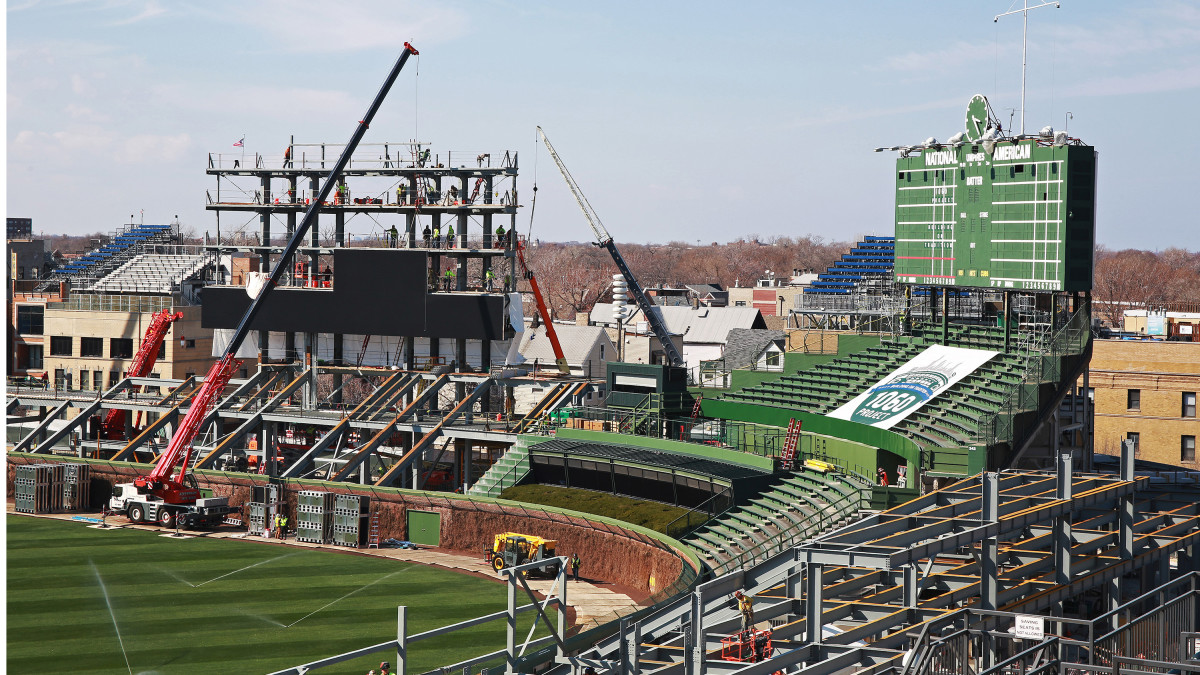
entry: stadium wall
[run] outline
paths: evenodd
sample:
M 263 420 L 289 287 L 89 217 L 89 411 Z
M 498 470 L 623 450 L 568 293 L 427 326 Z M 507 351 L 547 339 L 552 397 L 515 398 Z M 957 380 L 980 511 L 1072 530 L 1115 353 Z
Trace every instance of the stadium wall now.
M 646 596 L 685 592 L 696 579 L 701 565 L 695 553 L 678 541 L 648 529 L 602 517 L 549 507 L 527 505 L 503 500 L 307 480 L 290 480 L 281 482 L 288 513 L 294 513 L 299 490 L 317 490 L 370 496 L 372 509 L 380 513 L 381 539 L 407 540 L 406 523 L 408 509 L 439 513 L 441 520 L 441 548 L 479 556 L 482 572 L 490 574 L 490 568 L 482 565 L 484 551 L 490 548 L 495 534 L 510 531 L 536 535 L 557 540 L 559 555 L 579 554 L 583 562 L 582 574 L 588 578 L 616 582 Z M 67 459 L 24 453 L 8 454 L 6 488 L 8 499 L 13 497 L 16 465 L 57 461 L 85 462 L 91 465 L 93 506 L 98 507 L 106 501 L 112 484 L 128 482 L 149 470 L 145 465 L 94 460 Z M 232 506 L 240 507 L 251 500 L 252 487 L 269 483 L 264 477 L 208 471 L 195 471 L 199 487 L 219 497 L 228 497 Z

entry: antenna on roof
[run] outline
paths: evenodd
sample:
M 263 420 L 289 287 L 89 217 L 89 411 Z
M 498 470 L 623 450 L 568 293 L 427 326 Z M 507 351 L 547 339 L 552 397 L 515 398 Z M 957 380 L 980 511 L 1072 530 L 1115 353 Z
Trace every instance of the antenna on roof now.
M 1009 15 L 1019 13 L 1023 15 L 1022 69 L 1021 100 L 1021 120 L 1020 133 L 1022 136 L 1025 132 L 1025 107 L 1026 73 L 1027 39 L 1028 11 L 1032 9 L 1036 9 L 1048 6 L 1053 6 L 1060 9 L 1060 2 L 1044 2 L 1031 8 L 1028 4 L 1028 0 L 1023 0 L 1023 8 L 1020 10 L 1014 10 L 1000 14 L 995 16 L 994 22 L 998 22 L 999 18 Z

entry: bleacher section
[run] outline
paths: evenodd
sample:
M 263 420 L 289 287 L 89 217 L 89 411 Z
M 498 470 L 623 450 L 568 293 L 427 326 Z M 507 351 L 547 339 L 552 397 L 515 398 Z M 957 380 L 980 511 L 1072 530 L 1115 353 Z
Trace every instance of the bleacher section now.
M 110 293 L 167 293 L 178 287 L 180 283 L 202 271 L 212 261 L 211 257 L 204 255 L 186 255 L 144 254 L 135 257 L 90 286 L 91 291 Z
M 811 472 L 796 472 L 782 477 L 742 506 L 734 507 L 690 534 L 684 541 L 697 551 L 717 576 L 760 562 L 807 539 L 851 521 L 865 505 L 869 488 L 839 474 L 823 475 Z
M 120 265 L 139 252 L 148 244 L 169 242 L 173 233 L 172 225 L 136 225 L 115 234 L 109 243 L 61 266 L 53 271 L 48 279 L 53 280 L 87 278 L 95 278 Z
M 818 280 L 803 290 L 806 295 L 847 295 L 869 283 L 890 280 L 894 264 L 894 237 L 876 236 L 867 236 L 838 261 L 818 276 Z
M 923 447 L 962 447 L 976 443 L 982 424 L 995 416 L 1014 387 L 1021 383 L 1025 368 L 1026 355 L 1015 346 L 1004 352 L 1004 329 L 989 326 L 951 325 L 949 329 L 950 345 L 1001 351 L 974 373 L 962 380 L 892 428 Z M 930 345 L 940 342 L 940 328 L 924 330 L 917 328 L 912 335 L 816 366 L 807 371 L 788 375 L 725 395 L 722 399 L 826 414 L 846 403 Z

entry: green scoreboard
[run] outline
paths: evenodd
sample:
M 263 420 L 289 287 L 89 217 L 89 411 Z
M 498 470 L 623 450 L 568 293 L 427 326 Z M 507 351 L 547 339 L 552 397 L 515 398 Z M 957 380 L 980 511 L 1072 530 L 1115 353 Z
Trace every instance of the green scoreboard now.
M 978 95 L 967 110 L 967 131 L 945 145 L 930 143 L 909 150 L 896 161 L 895 280 L 899 283 L 1005 289 L 1024 291 L 1090 291 L 1092 284 L 1095 211 L 1096 156 L 1094 148 L 1070 140 L 1063 134 L 1008 139 L 999 134 L 999 125 L 989 118 L 986 99 Z

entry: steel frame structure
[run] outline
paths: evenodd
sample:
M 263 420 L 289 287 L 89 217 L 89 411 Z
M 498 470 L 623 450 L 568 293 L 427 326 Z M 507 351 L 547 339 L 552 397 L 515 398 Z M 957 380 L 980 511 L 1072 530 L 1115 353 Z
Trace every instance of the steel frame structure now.
M 1143 589 L 1170 583 L 1172 576 L 1200 571 L 1200 510 L 1196 475 L 1169 486 L 1134 474 L 1132 448 L 1125 448 L 1122 475 L 1072 474 L 1069 454 L 1061 456 L 1057 473 L 1020 471 L 978 475 L 810 541 L 760 565 L 701 584 L 690 596 L 681 596 L 623 624 L 621 632 L 581 652 L 584 657 L 622 663 L 615 672 L 699 675 L 708 672 L 770 673 L 799 666 L 800 672 L 826 675 L 851 666 L 875 668 L 867 672 L 902 671 L 904 651 L 912 649 L 914 635 L 953 623 L 960 612 L 1044 615 L 1050 622 L 1069 624 L 1073 614 L 1063 607 L 1075 603 L 1074 613 L 1084 613 L 1082 598 L 1106 617 Z M 757 597 L 755 617 L 773 624 L 775 658 L 748 666 L 719 661 L 720 639 L 738 628 L 738 612 L 728 604 L 731 592 L 741 589 Z M 1009 656 L 985 632 L 973 654 L 978 670 L 988 670 Z

